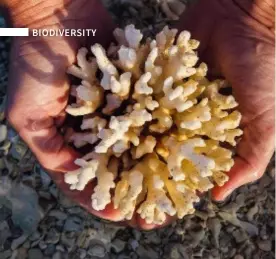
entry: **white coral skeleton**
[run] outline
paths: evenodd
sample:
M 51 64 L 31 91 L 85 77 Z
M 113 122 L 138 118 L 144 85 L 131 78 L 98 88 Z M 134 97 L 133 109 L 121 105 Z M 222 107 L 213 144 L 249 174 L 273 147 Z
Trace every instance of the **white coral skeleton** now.
M 237 137 L 242 136 L 242 130 L 238 129 L 242 115 L 235 109 L 238 105 L 233 96 L 220 94 L 220 89 L 227 86 L 223 80 L 210 81 L 206 78 L 207 66 L 203 63 L 197 65 L 198 57 L 196 52 L 199 42 L 191 38 L 190 32 L 182 31 L 177 37 L 177 30 L 166 27 L 157 35 L 155 40 L 142 41 L 143 35 L 132 24 L 123 29 L 115 29 L 114 35 L 118 43 L 114 44 L 107 51 L 99 44 L 92 45 L 91 50 L 95 57 L 91 59 L 87 58 L 88 51 L 81 47 L 77 56 L 78 63 L 69 68 L 68 72 L 81 79 L 81 84 L 70 91 L 77 101 L 68 105 L 66 111 L 73 116 L 84 116 L 80 132 L 73 132 L 69 140 L 78 148 L 89 144 L 92 152 L 74 161 L 80 168 L 65 175 L 65 181 L 74 190 L 82 191 L 90 181 L 96 180 L 96 186 L 91 197 L 91 206 L 96 210 L 102 210 L 112 201 L 115 209 L 119 210 L 123 218 L 130 219 L 136 211 L 147 223 L 162 224 L 168 215 L 180 218 L 194 212 L 194 203 L 199 201 L 198 192 L 208 191 L 216 184 L 221 186 L 229 179 L 226 173 L 233 166 L 232 151 L 221 146 L 222 141 L 236 147 Z

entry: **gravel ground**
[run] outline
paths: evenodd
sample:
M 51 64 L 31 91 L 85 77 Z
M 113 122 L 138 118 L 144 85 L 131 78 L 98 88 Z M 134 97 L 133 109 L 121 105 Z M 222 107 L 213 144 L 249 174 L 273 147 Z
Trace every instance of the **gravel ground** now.
M 161 259 L 191 259 L 195 258 L 214 259 L 226 258 L 243 259 L 270 259 L 275 258 L 275 239 L 274 235 L 275 221 L 275 173 L 274 158 L 269 164 L 265 174 L 258 182 L 239 188 L 224 203 L 215 203 L 210 200 L 208 193 L 197 206 L 196 213 L 165 228 L 149 232 L 145 232 L 118 226 L 95 218 L 69 200 L 60 192 L 44 170 L 37 164 L 31 153 L 12 128 L 7 125 L 3 113 L 6 96 L 8 55 L 10 42 L 9 38 L 1 37 L 0 44 L 0 176 L 0 259 L 43 259 L 66 259 L 102 258 L 119 259 Z M 134 23 L 148 35 L 152 35 L 171 22 L 163 12 L 159 0 L 140 1 L 122 0 L 104 0 L 114 18 L 120 26 L 130 23 Z M 0 17 L 0 27 L 4 27 L 4 20 Z

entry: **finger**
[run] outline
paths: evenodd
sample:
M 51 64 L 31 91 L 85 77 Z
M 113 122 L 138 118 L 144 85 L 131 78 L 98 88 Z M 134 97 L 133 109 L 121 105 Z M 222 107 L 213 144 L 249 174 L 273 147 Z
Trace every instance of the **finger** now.
M 274 135 L 271 129 L 267 128 L 267 131 L 259 131 L 257 126 L 256 128 L 253 122 L 251 126 L 244 129 L 244 133 L 240 142 L 237 147 L 237 155 L 234 161 L 234 165 L 232 169 L 227 173 L 229 176 L 229 181 L 225 183 L 222 187 L 216 186 L 212 191 L 213 198 L 216 200 L 224 200 L 234 190 L 239 187 L 243 185 L 254 181 L 258 179 L 262 176 L 269 161 L 273 153 L 274 149 Z M 261 125 L 261 127 L 265 128 L 265 124 L 264 121 Z
M 122 217 L 119 211 L 119 210 L 114 209 L 113 203 L 108 204 L 104 210 L 98 211 L 93 209 L 92 207 L 92 203 L 91 198 L 95 185 L 95 180 L 94 182 L 90 182 L 83 191 L 70 190 L 70 186 L 64 182 L 64 175 L 62 174 L 57 174 L 53 172 L 49 172 L 52 178 L 55 182 L 58 187 L 63 191 L 63 193 L 73 200 L 79 205 L 81 206 L 89 212 L 94 215 L 100 218 L 106 219 L 112 221 L 118 221 L 122 220 Z
M 217 186 L 213 188 L 212 193 L 213 198 L 218 201 L 222 201 L 223 200 L 229 195 L 237 188 L 243 185 L 254 181 L 258 179 L 263 175 L 264 169 L 255 169 L 243 159 L 239 157 L 235 158 L 235 163 L 233 167 L 229 172 L 228 174 L 229 178 L 229 181 L 225 183 L 222 187 Z
M 47 118 L 40 120 L 30 121 L 24 128 L 19 129 L 19 133 L 22 138 L 29 146 L 43 167 L 44 167 L 48 170 L 63 172 L 71 171 L 78 168 L 73 162 L 80 156 L 74 149 L 70 147 L 64 142 L 64 138 L 58 131 L 54 122 L 53 118 Z

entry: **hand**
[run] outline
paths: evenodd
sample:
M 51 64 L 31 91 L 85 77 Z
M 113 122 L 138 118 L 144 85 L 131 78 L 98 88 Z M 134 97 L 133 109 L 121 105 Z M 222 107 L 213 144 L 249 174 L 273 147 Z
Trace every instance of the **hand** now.
M 256 180 L 262 176 L 274 150 L 274 76 L 275 62 L 274 23 L 275 3 L 271 0 L 237 1 L 221 0 L 202 0 L 193 6 L 188 14 L 184 14 L 178 26 L 179 30 L 189 30 L 193 38 L 200 40 L 200 56 L 202 61 L 206 62 L 209 68 L 209 75 L 217 77 L 222 75 L 232 84 L 233 94 L 239 104 L 238 109 L 243 116 L 241 126 L 244 132 L 242 139 L 238 145 L 234 166 L 229 173 L 230 180 L 222 187 L 214 187 L 212 196 L 217 200 L 223 200 L 236 188 L 242 185 Z
M 113 221 L 121 221 L 120 213 L 114 209 L 112 204 L 108 205 L 106 209 L 101 211 L 94 211 L 91 206 L 91 197 L 94 183 L 90 183 L 82 192 L 70 190 L 68 185 L 64 182 L 63 172 L 75 170 L 74 160 L 80 155 L 75 151 L 65 144 L 63 136 L 59 133 L 59 129 L 63 124 L 65 117 L 64 110 L 68 102 L 69 86 L 66 73 L 67 67 L 74 63 L 77 50 L 85 45 L 89 48 L 93 43 L 98 42 L 107 46 L 111 41 L 112 32 L 115 27 L 108 14 L 99 1 L 89 0 L 62 0 L 26 1 L 16 4 L 16 0 L 10 0 L 14 7 L 10 5 L 11 16 L 15 27 L 42 28 L 52 29 L 61 28 L 90 28 L 97 29 L 96 36 L 91 38 L 67 37 L 21 37 L 14 40 L 12 46 L 9 75 L 7 117 L 9 121 L 32 150 L 41 164 L 48 172 L 61 190 L 80 205 L 96 216 Z M 136 214 L 128 224 L 134 227 L 139 227 L 145 229 L 154 228 L 154 225 L 148 225 L 141 219 Z M 27 17 L 33 17 L 30 21 Z

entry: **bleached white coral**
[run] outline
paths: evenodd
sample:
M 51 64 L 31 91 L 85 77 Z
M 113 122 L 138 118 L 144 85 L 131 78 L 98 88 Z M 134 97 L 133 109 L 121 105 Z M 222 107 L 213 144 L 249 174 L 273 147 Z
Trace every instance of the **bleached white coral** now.
M 87 50 L 83 48 L 78 52 L 77 58 L 78 64 L 69 68 L 68 72 L 82 80 L 81 85 L 72 87 L 71 94 L 77 100 L 66 108 L 67 112 L 75 116 L 84 115 L 80 132 L 71 132 L 68 138 L 77 147 L 90 144 L 92 152 L 80 159 L 75 160 L 80 169 L 65 174 L 65 181 L 72 189 L 82 191 L 90 181 L 96 181 L 92 197 L 92 207 L 96 210 L 103 210 L 112 200 L 114 208 L 118 209 L 125 219 L 131 219 L 136 211 L 147 223 L 162 224 L 168 215 L 181 218 L 194 212 L 194 203 L 199 201 L 198 192 L 209 191 L 215 184 L 222 186 L 228 179 L 227 173 L 233 165 L 232 151 L 221 146 L 221 142 L 227 142 L 234 146 L 242 132 L 239 128 L 241 114 L 235 109 L 238 104 L 232 95 L 221 94 L 221 89 L 229 86 L 222 80 L 209 81 L 206 77 L 207 73 L 207 65 L 203 63 L 198 64 L 198 56 L 196 50 L 200 43 L 192 38 L 188 31 L 181 31 L 176 38 L 177 30 L 166 27 L 157 35 L 155 40 L 142 40 L 143 34 L 132 25 L 128 25 L 125 29 L 117 29 L 113 32 L 118 44 L 112 43 L 107 51 L 99 44 L 93 45 L 91 49 L 95 57 L 87 60 Z M 162 7 L 169 12 L 173 5 L 164 0 Z
M 67 106 L 66 111 L 68 113 L 74 116 L 79 116 L 92 113 L 100 106 L 103 98 L 103 92 L 101 88 L 97 85 L 93 85 L 88 82 L 83 80 L 79 86 L 75 88 L 76 103 Z

